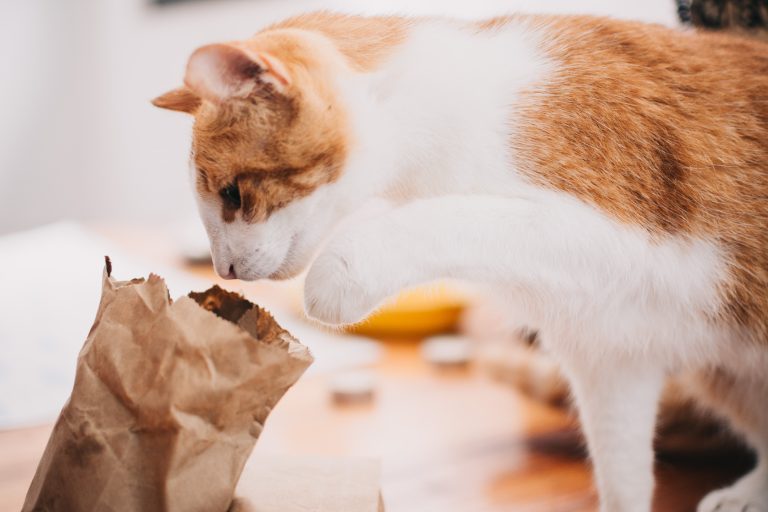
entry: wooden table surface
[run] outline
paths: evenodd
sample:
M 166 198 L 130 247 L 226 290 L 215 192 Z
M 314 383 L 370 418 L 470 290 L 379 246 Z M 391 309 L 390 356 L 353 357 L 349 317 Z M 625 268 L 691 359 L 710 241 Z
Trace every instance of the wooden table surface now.
M 416 340 L 385 340 L 383 359 L 372 369 L 377 379 L 376 395 L 371 403 L 342 405 L 332 403 L 326 376 L 302 378 L 286 395 L 269 418 L 254 453 L 371 456 L 382 460 L 382 491 L 388 512 L 584 512 L 596 510 L 596 496 L 574 420 L 565 412 L 536 402 L 470 368 L 459 370 L 437 370 L 421 360 Z M 655 508 L 656 512 L 685 512 L 695 510 L 695 503 L 706 491 L 730 481 L 746 469 L 744 463 L 705 457 L 692 460 L 665 461 L 657 464 L 658 485 Z M 0 512 L 19 511 L 51 428 L 47 426 L 0 432 Z M 207 269 L 201 274 L 215 280 Z M 130 236 L 120 238 L 130 243 Z

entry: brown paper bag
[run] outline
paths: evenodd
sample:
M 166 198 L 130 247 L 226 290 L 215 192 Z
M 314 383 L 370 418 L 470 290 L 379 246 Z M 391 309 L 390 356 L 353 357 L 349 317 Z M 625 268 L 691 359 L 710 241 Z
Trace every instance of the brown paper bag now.
M 164 280 L 157 276 L 125 282 L 113 280 L 108 259 L 101 302 L 93 325 L 78 359 L 74 388 L 57 421 L 26 498 L 23 511 L 142 511 L 225 512 L 230 505 L 238 478 L 271 409 L 313 360 L 307 349 L 281 328 L 266 312 L 237 295 L 216 287 L 171 302 Z

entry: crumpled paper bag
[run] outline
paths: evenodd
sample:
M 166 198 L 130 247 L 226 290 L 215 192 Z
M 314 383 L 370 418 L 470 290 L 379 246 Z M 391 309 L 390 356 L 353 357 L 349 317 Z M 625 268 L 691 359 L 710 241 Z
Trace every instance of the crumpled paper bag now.
M 74 388 L 57 421 L 25 500 L 23 511 L 142 511 L 225 512 L 231 504 L 238 478 L 272 408 L 313 360 L 308 350 L 285 331 L 267 313 L 241 297 L 216 287 L 171 302 L 165 282 L 156 275 L 124 282 L 113 280 L 108 259 L 101 300 L 94 323 L 79 356 Z

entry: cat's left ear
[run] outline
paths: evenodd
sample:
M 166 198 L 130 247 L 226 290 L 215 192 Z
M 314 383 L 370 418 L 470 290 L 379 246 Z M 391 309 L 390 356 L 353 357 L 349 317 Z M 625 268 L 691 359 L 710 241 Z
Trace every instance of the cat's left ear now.
M 194 114 L 200 105 L 201 101 L 200 97 L 185 87 L 172 90 L 152 100 L 153 105 L 160 108 L 192 114 Z
M 217 103 L 236 98 L 246 98 L 260 88 L 271 86 L 277 93 L 285 93 L 290 84 L 289 75 L 284 65 L 276 58 L 265 53 L 252 51 L 235 43 L 230 44 L 214 44 L 201 47 L 193 53 L 188 62 L 184 81 L 186 86 L 205 99 Z

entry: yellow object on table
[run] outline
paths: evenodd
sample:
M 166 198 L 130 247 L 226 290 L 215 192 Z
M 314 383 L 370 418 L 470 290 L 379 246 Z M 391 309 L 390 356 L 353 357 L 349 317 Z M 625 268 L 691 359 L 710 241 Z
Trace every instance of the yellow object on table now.
M 348 328 L 348 332 L 378 337 L 422 337 L 434 334 L 452 332 L 457 330 L 461 314 L 467 303 L 467 295 L 453 285 L 443 282 L 436 284 L 404 291 L 393 301 L 388 303 L 364 321 Z
M 405 290 L 392 300 L 388 301 L 362 322 L 347 327 L 346 332 L 380 338 L 422 338 L 429 335 L 455 332 L 458 328 L 459 321 L 462 313 L 469 302 L 469 293 L 454 283 L 445 281 L 435 283 Z M 297 314 L 303 315 L 303 278 L 297 278 L 286 284 L 291 306 Z

